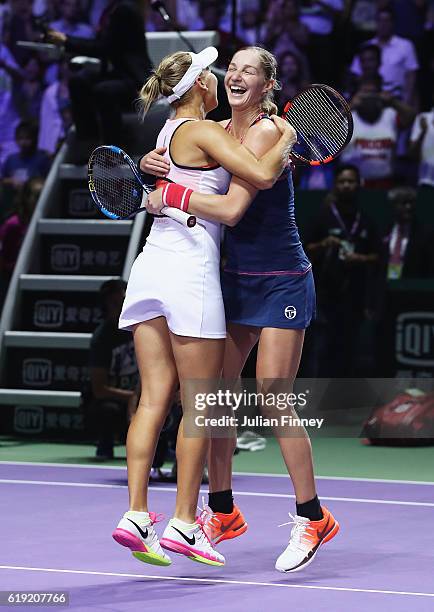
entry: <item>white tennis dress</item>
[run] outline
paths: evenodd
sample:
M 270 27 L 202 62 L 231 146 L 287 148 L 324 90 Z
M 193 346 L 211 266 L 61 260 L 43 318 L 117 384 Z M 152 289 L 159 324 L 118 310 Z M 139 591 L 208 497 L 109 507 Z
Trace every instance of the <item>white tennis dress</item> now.
M 177 335 L 202 338 L 222 338 L 226 336 L 225 316 L 220 283 L 220 224 L 198 218 L 195 228 L 187 228 L 168 217 L 155 217 L 152 228 L 145 245 L 132 267 L 119 323 L 120 329 L 130 329 L 136 324 L 161 316 L 166 318 L 169 329 Z M 172 181 L 203 193 L 226 194 L 232 176 L 221 166 L 197 168 L 176 165 L 170 154 L 170 142 L 177 128 L 190 119 L 182 118 L 167 121 L 157 139 L 157 147 L 168 147 L 165 156 L 170 161 L 170 170 L 167 176 Z

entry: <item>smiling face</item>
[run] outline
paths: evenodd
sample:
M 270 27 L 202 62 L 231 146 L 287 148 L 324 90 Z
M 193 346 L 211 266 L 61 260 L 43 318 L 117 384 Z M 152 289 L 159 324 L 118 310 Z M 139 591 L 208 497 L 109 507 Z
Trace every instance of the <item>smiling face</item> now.
M 241 110 L 260 105 L 265 95 L 274 85 L 272 80 L 267 81 L 262 68 L 259 55 L 254 49 L 245 49 L 237 52 L 233 57 L 227 71 L 225 78 L 225 86 L 230 106 L 235 109 Z

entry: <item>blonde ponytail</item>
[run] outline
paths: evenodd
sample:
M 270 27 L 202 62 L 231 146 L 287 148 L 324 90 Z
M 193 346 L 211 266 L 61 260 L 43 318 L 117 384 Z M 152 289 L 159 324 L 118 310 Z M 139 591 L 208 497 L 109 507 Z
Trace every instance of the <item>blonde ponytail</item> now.
M 266 96 L 261 105 L 263 112 L 267 113 L 269 115 L 273 115 L 277 114 L 278 110 L 278 108 L 274 102 L 273 101 L 274 96 L 272 92 L 267 92 Z
M 167 97 L 173 94 L 173 88 L 181 79 L 188 69 L 191 64 L 191 55 L 186 52 L 177 52 L 165 57 L 162 60 L 152 76 L 147 80 L 141 89 L 139 95 L 139 101 L 141 108 L 143 118 L 153 103 L 161 96 Z M 192 90 L 189 90 L 178 100 L 170 104 L 175 108 L 179 105 L 188 101 L 192 95 Z
M 147 113 L 151 105 L 159 98 L 161 94 L 160 85 L 160 80 L 157 74 L 153 74 L 145 83 L 140 90 L 139 97 L 141 101 L 142 111 L 143 117 Z

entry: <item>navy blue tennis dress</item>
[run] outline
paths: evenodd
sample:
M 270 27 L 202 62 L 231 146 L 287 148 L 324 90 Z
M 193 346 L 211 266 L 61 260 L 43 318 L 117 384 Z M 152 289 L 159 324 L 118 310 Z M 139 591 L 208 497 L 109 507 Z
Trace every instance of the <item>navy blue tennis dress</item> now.
M 292 329 L 306 329 L 315 315 L 315 290 L 311 263 L 304 252 L 300 239 L 294 213 L 294 190 L 291 171 L 287 170 L 271 189 L 260 191 L 239 223 L 234 227 L 226 227 L 225 239 L 226 263 L 222 276 L 222 289 L 227 321 L 240 324 L 253 326 Z

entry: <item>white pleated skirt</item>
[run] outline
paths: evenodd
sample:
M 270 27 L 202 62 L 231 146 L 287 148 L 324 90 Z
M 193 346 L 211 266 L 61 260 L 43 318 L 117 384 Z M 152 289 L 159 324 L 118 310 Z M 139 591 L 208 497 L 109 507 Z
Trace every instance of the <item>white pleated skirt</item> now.
M 145 246 L 133 264 L 128 282 L 127 291 L 119 321 L 119 328 L 127 330 L 142 322 L 162 316 L 166 318 L 169 329 L 176 335 L 199 338 L 226 338 L 225 315 L 220 282 L 219 259 L 219 248 L 202 227 L 186 228 L 167 218 L 156 218 Z

